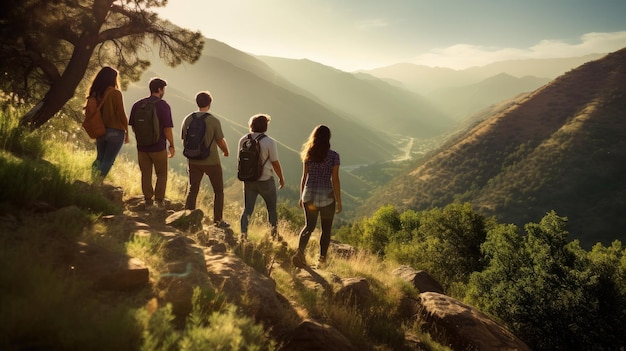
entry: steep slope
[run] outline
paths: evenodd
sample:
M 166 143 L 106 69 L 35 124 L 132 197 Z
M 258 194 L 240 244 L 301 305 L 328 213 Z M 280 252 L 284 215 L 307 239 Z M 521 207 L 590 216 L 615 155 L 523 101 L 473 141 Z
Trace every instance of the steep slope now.
M 266 63 L 275 71 L 295 85 L 300 87 L 318 97 L 322 103 L 333 107 L 350 115 L 355 123 L 364 124 L 378 130 L 382 133 L 412 137 L 427 138 L 440 135 L 452 127 L 453 123 L 445 114 L 438 110 L 426 99 L 404 88 L 389 83 L 370 75 L 349 73 L 307 60 L 298 60 L 263 56 L 259 58 Z
M 396 179 L 370 199 L 364 209 L 371 210 L 383 204 L 391 203 L 400 208 L 424 209 L 434 206 L 441 206 L 456 200 L 471 202 L 486 215 L 495 215 L 502 221 L 519 225 L 539 220 L 544 213 L 553 209 L 560 215 L 569 217 L 571 235 L 587 245 L 600 241 L 606 244 L 615 239 L 626 239 L 622 231 L 626 223 L 624 200 L 626 193 L 626 48 L 598 60 L 588 63 L 562 76 L 513 105 L 505 105 L 505 109 L 475 126 L 447 144 L 415 168 Z

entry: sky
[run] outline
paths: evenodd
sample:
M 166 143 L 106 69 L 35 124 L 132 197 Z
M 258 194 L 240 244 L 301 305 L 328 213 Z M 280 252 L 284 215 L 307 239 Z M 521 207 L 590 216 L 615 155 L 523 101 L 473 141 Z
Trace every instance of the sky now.
M 406 62 L 429 66 L 462 69 L 498 61 L 537 58 L 576 57 L 594 53 L 608 53 L 626 47 L 626 0 L 324 0 L 169 0 L 167 6 L 156 11 L 163 18 L 185 28 L 199 31 L 206 37 L 223 42 L 237 49 L 251 54 L 311 60 L 346 71 L 366 70 Z

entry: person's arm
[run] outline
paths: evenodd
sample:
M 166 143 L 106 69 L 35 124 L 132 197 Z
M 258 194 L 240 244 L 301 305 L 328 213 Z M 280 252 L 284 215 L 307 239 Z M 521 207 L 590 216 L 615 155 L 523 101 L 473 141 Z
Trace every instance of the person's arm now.
M 163 129 L 165 137 L 169 144 L 168 151 L 168 157 L 171 158 L 174 156 L 175 151 L 173 135 L 173 131 L 172 128 L 165 128 Z
M 223 138 L 215 142 L 222 151 L 224 156 L 227 157 L 229 156 L 229 151 L 228 146 L 226 142 L 225 138 Z
M 303 208 L 303 202 L 302 197 L 305 185 L 307 175 L 308 171 L 308 168 L 305 162 L 303 162 L 303 169 L 301 179 L 300 188 L 299 203 L 299 207 L 302 208 Z
M 335 165 L 334 167 L 333 165 L 332 176 L 332 182 L 333 190 L 335 198 L 336 206 L 336 213 L 340 213 L 342 210 L 341 194 L 341 190 L 339 176 L 339 165 Z
M 278 189 L 282 189 L 284 186 L 284 180 L 281 165 L 279 161 L 278 160 L 276 161 L 272 161 L 271 164 L 275 172 L 279 179 L 279 185 Z

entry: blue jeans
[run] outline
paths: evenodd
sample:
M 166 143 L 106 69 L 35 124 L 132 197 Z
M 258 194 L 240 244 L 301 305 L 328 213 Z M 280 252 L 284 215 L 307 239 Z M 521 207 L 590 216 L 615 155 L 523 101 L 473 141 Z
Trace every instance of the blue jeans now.
M 331 239 L 331 230 L 334 218 L 336 206 L 335 202 L 327 206 L 318 208 L 311 203 L 305 203 L 303 204 L 305 215 L 305 225 L 300 234 L 298 249 L 304 253 L 311 235 L 315 229 L 318 216 L 322 218 L 320 219 L 322 232 L 320 238 L 320 256 L 326 257 Z
M 112 128 L 106 128 L 106 134 L 103 136 L 96 139 L 97 156 L 92 165 L 92 168 L 99 171 L 101 177 L 105 178 L 108 174 L 125 140 L 125 132 L 126 131 Z
M 241 231 L 243 233 L 247 233 L 250 215 L 252 215 L 256 202 L 257 196 L 260 195 L 265 201 L 268 213 L 268 218 L 269 222 L 273 227 L 277 225 L 277 195 L 275 182 L 273 177 L 267 180 L 263 181 L 244 182 L 243 186 L 244 200 L 244 209 L 240 219 Z

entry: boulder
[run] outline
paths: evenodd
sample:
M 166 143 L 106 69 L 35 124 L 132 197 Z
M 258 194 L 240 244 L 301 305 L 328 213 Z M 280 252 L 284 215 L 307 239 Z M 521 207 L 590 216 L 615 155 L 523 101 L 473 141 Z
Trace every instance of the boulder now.
M 165 220 L 165 224 L 173 227 L 180 230 L 185 231 L 196 231 L 202 229 L 202 220 L 204 216 L 203 211 L 199 209 L 195 209 L 193 210 L 184 210 L 175 212 L 167 217 Z
M 290 334 L 285 343 L 279 350 L 282 351 L 315 351 L 319 350 L 330 351 L 356 351 L 356 348 L 350 343 L 348 339 L 331 326 L 319 323 L 312 320 L 305 320 L 298 325 Z
M 115 253 L 100 247 L 81 242 L 77 242 L 74 246 L 68 248 L 65 257 L 68 267 L 74 274 L 78 274 L 87 278 L 94 282 L 94 287 L 98 289 L 107 290 L 126 290 L 143 287 L 149 283 L 149 271 L 143 262 L 135 258 L 123 254 Z
M 421 316 L 432 337 L 440 343 L 449 346 L 455 350 L 508 351 L 506 350 L 528 351 L 532 350 L 526 344 L 510 332 L 503 326 L 497 323 L 481 312 L 448 296 L 433 292 L 420 293 Z
M 442 294 L 444 293 L 443 287 L 433 278 L 425 271 L 421 270 L 417 270 L 409 266 L 403 265 L 394 270 L 392 273 L 398 276 L 402 279 L 406 281 L 411 283 L 418 291 L 422 293 L 427 292 L 434 292 Z
M 372 300 L 373 296 L 368 281 L 364 278 L 346 278 L 342 280 L 342 286 L 335 294 L 335 298 L 337 301 L 360 307 L 366 307 Z
M 354 247 L 350 245 L 334 241 L 331 241 L 330 245 L 330 249 L 333 255 L 340 258 L 349 259 L 356 254 L 356 251 Z
M 285 318 L 295 320 L 297 316 L 286 299 L 276 291 L 276 285 L 273 280 L 263 275 L 248 265 L 240 258 L 230 253 L 218 252 L 206 248 L 204 252 L 207 271 L 208 276 L 213 286 L 220 287 L 231 302 L 241 307 L 258 320 L 268 322 L 272 325 L 279 325 Z

